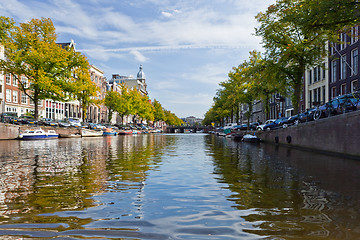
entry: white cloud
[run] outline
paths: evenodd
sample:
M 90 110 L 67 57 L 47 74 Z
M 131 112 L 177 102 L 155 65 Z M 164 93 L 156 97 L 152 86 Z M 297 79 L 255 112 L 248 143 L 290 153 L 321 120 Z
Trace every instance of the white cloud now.
M 173 16 L 173 14 L 169 12 L 163 11 L 160 13 L 164 16 L 169 18 Z
M 137 61 L 142 62 L 144 62 L 148 59 L 138 51 L 136 50 L 131 50 L 130 53 L 134 56 Z

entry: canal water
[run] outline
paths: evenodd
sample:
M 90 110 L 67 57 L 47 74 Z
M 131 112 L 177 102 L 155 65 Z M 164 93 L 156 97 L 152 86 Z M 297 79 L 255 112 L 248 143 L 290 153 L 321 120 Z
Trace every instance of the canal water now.
M 203 134 L 149 135 L 27 141 L 0 141 L 0 239 L 360 239 L 360 161 L 330 156 L 267 144 L 238 143 L 221 137 Z

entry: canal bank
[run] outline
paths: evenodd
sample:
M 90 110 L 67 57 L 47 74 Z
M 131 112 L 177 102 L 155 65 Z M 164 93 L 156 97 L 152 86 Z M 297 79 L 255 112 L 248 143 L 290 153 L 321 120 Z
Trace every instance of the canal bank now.
M 257 132 L 257 136 L 261 138 L 264 142 L 294 147 L 298 147 L 310 150 L 314 150 L 334 154 L 345 155 L 357 158 L 360 158 L 360 150 L 359 146 L 360 140 L 360 111 L 356 111 L 354 112 L 348 113 L 318 120 L 299 124 L 283 129 Z
M 34 127 L 34 126 L 21 125 L 17 125 L 4 123 L 0 123 L 0 140 L 10 140 L 17 139 L 20 133 L 25 131 L 27 129 L 33 129 Z M 46 131 L 50 129 L 56 130 L 55 131 L 59 134 L 72 134 L 79 133 L 79 129 L 69 128 L 56 128 L 45 126 L 41 126 L 42 130 L 43 129 Z M 41 127 L 39 126 L 35 128 Z

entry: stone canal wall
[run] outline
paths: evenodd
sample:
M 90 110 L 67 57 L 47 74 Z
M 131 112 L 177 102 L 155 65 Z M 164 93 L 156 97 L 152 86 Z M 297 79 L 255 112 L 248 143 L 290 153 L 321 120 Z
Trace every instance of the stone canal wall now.
M 27 126 L 21 126 L 17 125 L 0 123 L 0 140 L 18 139 L 19 134 L 27 129 L 35 128 L 37 127 Z M 50 129 L 54 129 L 58 134 L 66 134 L 79 133 L 79 129 L 69 128 L 56 128 L 44 126 L 41 126 L 42 129 L 46 131 Z
M 274 143 L 305 148 L 333 153 L 351 155 L 351 156 L 360 157 L 360 111 L 357 111 L 340 115 L 300 124 L 295 126 L 291 126 L 285 129 L 280 129 L 269 131 L 258 132 L 257 135 L 266 142 Z

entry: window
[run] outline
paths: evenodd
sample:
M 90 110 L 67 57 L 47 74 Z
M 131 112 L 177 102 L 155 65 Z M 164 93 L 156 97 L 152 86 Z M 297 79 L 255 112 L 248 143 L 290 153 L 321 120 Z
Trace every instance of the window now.
M 354 49 L 351 53 L 351 75 L 357 75 L 358 73 L 358 49 Z
M 326 77 L 326 68 L 325 63 L 323 63 L 322 68 L 322 79 L 323 81 Z
M 331 90 L 331 98 L 332 100 L 335 96 L 336 98 L 336 87 L 332 87 Z
M 27 77 L 23 76 L 21 77 L 21 81 L 24 87 L 27 88 L 27 85 L 28 81 Z
M 351 82 L 351 92 L 353 92 L 357 90 L 358 88 L 358 80 L 355 80 Z
M 345 79 L 346 77 L 346 55 L 342 55 L 341 57 L 340 68 L 340 73 L 341 79 Z
M 314 105 L 318 105 L 317 101 L 318 103 L 318 93 L 317 89 L 315 89 L 313 90 L 314 94 L 314 102 L 313 103 Z
M 6 90 L 6 100 L 7 102 L 11 102 L 11 90 L 7 89 Z
M 341 42 L 340 46 L 340 50 L 341 50 L 345 49 L 346 45 L 346 33 L 341 33 L 340 36 L 340 42 Z
M 340 87 L 340 95 L 346 94 L 346 84 L 342 84 Z
M 334 43 L 333 42 L 330 46 L 331 55 L 334 55 L 336 51 L 335 48 L 336 48 L 336 44 Z
M 13 86 L 18 86 L 17 79 L 16 77 L 13 77 Z
M 326 102 L 325 99 L 326 94 L 325 87 L 324 85 L 322 88 L 322 104 L 324 104 Z
M 337 64 L 336 60 L 335 60 L 331 62 L 331 66 L 332 76 L 331 81 L 333 82 L 337 81 Z
M 313 77 L 314 83 L 318 81 L 317 75 L 318 77 L 317 71 L 318 73 L 318 69 L 316 66 L 313 70 Z
M 309 94 L 309 99 L 310 109 L 312 106 L 312 92 L 310 89 Z
M 352 44 L 358 41 L 358 34 L 359 36 L 358 26 L 354 27 L 351 29 L 351 44 Z
M 6 83 L 7 85 L 11 85 L 11 74 L 7 73 L 6 76 Z
M 307 72 L 309 73 L 308 76 L 309 80 L 309 84 L 312 84 L 312 70 L 311 69 Z
M 21 103 L 23 104 L 27 104 L 28 101 L 27 100 L 28 98 L 26 94 L 22 93 L 21 96 Z
M 13 91 L 13 96 L 12 94 L 13 99 L 13 103 L 18 103 L 18 92 L 17 91 Z

